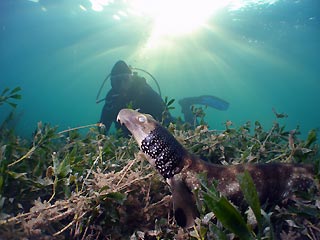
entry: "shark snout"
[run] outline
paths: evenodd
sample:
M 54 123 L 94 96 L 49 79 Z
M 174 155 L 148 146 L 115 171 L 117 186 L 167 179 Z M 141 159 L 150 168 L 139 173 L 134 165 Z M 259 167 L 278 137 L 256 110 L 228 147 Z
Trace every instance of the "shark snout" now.
M 116 119 L 118 123 L 119 122 L 121 125 L 125 124 L 125 123 L 132 114 L 132 111 L 134 110 L 128 109 L 121 109 L 118 114 Z

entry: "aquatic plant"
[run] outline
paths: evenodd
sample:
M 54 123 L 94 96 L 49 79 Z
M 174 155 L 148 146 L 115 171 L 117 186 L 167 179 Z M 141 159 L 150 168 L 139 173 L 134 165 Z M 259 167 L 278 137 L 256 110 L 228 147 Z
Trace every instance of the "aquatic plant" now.
M 81 135 L 76 128 L 57 132 L 57 128 L 40 122 L 31 141 L 25 140 L 13 134 L 7 135 L 0 131 L 0 237 L 7 239 L 21 239 L 25 237 L 31 239 L 173 239 L 225 239 L 252 238 L 264 239 L 293 238 L 320 239 L 320 204 L 319 193 L 311 188 L 309 193 L 286 199 L 286 204 L 268 207 L 260 206 L 252 180 L 247 173 L 239 176 L 239 182 L 249 207 L 247 211 L 239 211 L 215 189 L 215 185 L 207 182 L 204 176 L 200 176 L 201 188 L 196 192 L 200 214 L 193 229 L 189 230 L 178 228 L 170 212 L 170 192 L 165 182 L 154 170 L 141 154 L 134 140 L 113 135 L 106 136 L 98 131 L 97 124 L 83 126 L 88 128 L 86 135 Z M 253 124 L 249 122 L 238 128 L 233 128 L 232 123 L 227 121 L 224 130 L 210 130 L 205 123 L 194 128 L 180 122 L 170 124 L 169 129 L 182 144 L 190 151 L 209 161 L 224 164 L 236 164 L 242 162 L 297 162 L 314 164 L 319 178 L 319 153 L 316 138 L 316 130 L 311 130 L 306 140 L 298 139 L 299 129 L 288 131 L 276 121 L 270 129 L 264 130 L 259 121 Z M 198 117 L 204 119 L 204 112 L 199 108 Z M 173 102 L 166 100 L 168 111 Z
M 172 110 L 176 108 L 171 105 L 174 103 L 175 99 L 172 99 L 168 100 L 170 99 L 166 96 L 164 100 L 165 105 L 164 110 L 162 114 L 162 118 L 161 121 L 162 125 L 164 123 L 166 119 L 168 119 L 169 114 L 170 110 Z
M 10 91 L 10 88 L 5 88 L 2 92 L 0 96 L 0 107 L 5 104 L 6 104 L 10 105 L 14 110 L 18 104 L 11 101 L 19 100 L 22 98 L 21 94 L 18 93 L 22 90 L 21 89 L 20 87 L 17 87 Z M 2 133 L 0 136 L 0 138 L 7 137 L 7 138 L 13 135 L 13 129 L 8 128 L 7 126 L 14 118 L 14 113 L 12 110 L 4 119 L 0 124 L 0 132 Z
M 22 90 L 21 89 L 20 87 L 17 87 L 10 91 L 10 88 L 5 88 L 2 92 L 0 96 L 0 106 L 6 103 L 13 107 L 14 108 L 18 105 L 10 100 L 21 99 L 22 95 L 17 93 Z

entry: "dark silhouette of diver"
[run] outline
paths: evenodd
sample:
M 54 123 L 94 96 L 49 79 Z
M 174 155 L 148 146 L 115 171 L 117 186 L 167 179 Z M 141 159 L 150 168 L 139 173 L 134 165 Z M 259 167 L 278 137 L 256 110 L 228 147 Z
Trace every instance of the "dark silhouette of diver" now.
M 110 77 L 112 87 L 104 99 L 98 100 L 102 88 L 105 82 L 103 84 L 98 92 L 97 103 L 105 100 L 105 103 L 101 113 L 100 122 L 104 124 L 106 133 L 108 132 L 113 122 L 116 129 L 122 129 L 126 136 L 128 133 L 127 129 L 121 126 L 116 120 L 117 115 L 121 109 L 125 108 L 140 109 L 141 112 L 151 114 L 157 121 L 161 121 L 166 107 L 165 103 L 161 96 L 160 89 L 158 84 L 159 93 L 153 90 L 147 83 L 145 78 L 140 76 L 129 67 L 124 61 L 120 60 L 113 67 L 110 73 L 105 80 L 105 81 Z M 207 105 L 222 110 L 226 110 L 229 104 L 223 100 L 220 99 L 213 96 L 205 95 L 205 96 L 186 98 L 179 101 L 179 102 L 182 107 L 182 111 L 184 114 L 184 120 L 192 125 L 194 122 L 194 117 L 191 110 L 191 104 L 198 104 Z M 168 112 L 165 124 L 170 122 L 175 120 Z M 137 69 L 147 73 L 156 81 L 152 75 L 141 69 Z
M 116 120 L 117 115 L 121 109 L 130 107 L 133 109 L 138 109 L 142 112 L 151 114 L 154 118 L 161 122 L 162 118 L 162 114 L 165 109 L 165 104 L 161 96 L 148 85 L 145 78 L 141 77 L 137 73 L 133 73 L 127 64 L 123 61 L 118 61 L 114 66 L 111 71 L 110 75 L 111 85 L 111 90 L 107 94 L 105 98 L 105 103 L 101 113 L 100 122 L 104 124 L 106 132 L 108 132 L 113 121 L 117 130 L 122 127 Z M 128 131 L 122 128 L 124 132 Z
M 200 95 L 202 96 L 193 97 L 189 97 L 179 100 L 179 104 L 181 105 L 181 110 L 184 116 L 185 123 L 186 122 L 193 124 L 195 119 L 194 113 L 192 111 L 191 106 L 196 104 L 209 106 L 222 111 L 227 110 L 229 106 L 229 103 L 217 97 L 210 95 Z

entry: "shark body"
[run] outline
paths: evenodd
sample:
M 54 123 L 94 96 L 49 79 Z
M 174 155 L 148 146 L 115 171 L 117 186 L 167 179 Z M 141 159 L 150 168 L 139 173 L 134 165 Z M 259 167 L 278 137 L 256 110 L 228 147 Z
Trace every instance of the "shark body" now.
M 240 205 L 243 200 L 243 196 L 237 179 L 237 175 L 247 170 L 250 174 L 255 184 L 259 197 L 261 203 L 276 203 L 291 194 L 293 190 L 305 191 L 314 184 L 314 175 L 312 166 L 308 165 L 276 163 L 264 164 L 245 164 L 231 165 L 227 166 L 209 163 L 190 153 L 174 138 L 170 132 L 159 124 L 151 115 L 140 113 L 137 111 L 129 109 L 122 109 L 119 113 L 117 119 L 120 123 L 125 125 L 132 134 L 142 151 L 146 156 L 148 160 L 166 180 L 171 187 L 173 204 L 175 217 L 178 224 L 183 227 L 188 228 L 194 226 L 194 220 L 198 215 L 192 190 L 198 187 L 197 173 L 206 173 L 208 180 L 216 179 L 218 183 L 217 187 L 219 191 L 236 205 Z

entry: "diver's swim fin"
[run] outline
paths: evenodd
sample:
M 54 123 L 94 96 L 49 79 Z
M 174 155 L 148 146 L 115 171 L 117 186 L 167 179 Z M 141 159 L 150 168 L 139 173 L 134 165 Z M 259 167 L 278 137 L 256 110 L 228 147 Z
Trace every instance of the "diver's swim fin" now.
M 190 97 L 179 100 L 179 104 L 183 107 L 181 108 L 189 107 L 194 104 L 206 105 L 207 106 L 223 111 L 228 109 L 229 105 L 229 103 L 217 97 L 210 95 L 200 95 L 202 96 L 194 97 Z

